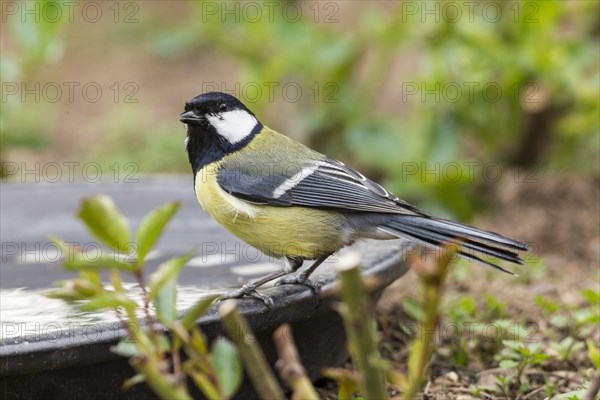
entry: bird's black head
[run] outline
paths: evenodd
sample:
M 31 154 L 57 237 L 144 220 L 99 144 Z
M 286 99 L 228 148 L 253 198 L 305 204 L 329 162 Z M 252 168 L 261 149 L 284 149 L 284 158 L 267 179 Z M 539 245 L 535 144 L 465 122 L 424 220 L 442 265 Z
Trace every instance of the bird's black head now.
M 185 110 L 179 117 L 180 121 L 187 125 L 186 147 L 191 165 L 195 173 L 204 166 L 218 160 L 227 154 L 239 150 L 251 141 L 253 137 L 261 131 L 263 126 L 249 109 L 235 97 L 228 94 L 217 92 L 210 92 L 198 96 L 186 103 Z

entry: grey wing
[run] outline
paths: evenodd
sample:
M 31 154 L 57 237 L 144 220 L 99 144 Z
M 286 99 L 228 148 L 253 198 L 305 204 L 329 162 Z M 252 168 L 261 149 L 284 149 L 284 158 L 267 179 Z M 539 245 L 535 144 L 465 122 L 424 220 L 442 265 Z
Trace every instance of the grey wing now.
M 266 204 L 276 206 L 299 206 L 332 209 L 340 211 L 371 212 L 389 213 L 398 214 L 425 215 L 420 210 L 390 193 L 380 185 L 370 180 L 357 171 L 336 160 L 329 159 L 311 161 L 301 166 L 294 171 L 284 174 L 272 174 L 254 175 L 249 172 L 234 168 L 227 168 L 227 164 L 218 172 L 218 182 L 225 191 L 243 200 L 257 204 Z

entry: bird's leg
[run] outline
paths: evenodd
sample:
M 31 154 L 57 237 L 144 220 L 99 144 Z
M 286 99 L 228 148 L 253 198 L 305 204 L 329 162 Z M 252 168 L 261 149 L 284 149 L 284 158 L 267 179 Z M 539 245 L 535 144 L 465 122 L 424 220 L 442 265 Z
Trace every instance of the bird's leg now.
M 331 255 L 326 255 L 316 260 L 312 265 L 296 274 L 297 275 L 290 275 L 282 278 L 276 282 L 276 286 L 283 284 L 301 284 L 310 287 L 317 295 L 320 291 L 320 288 L 318 284 L 308 280 L 309 276 Z
M 302 265 L 303 261 L 302 259 L 295 258 L 286 259 L 286 267 L 273 272 L 258 279 L 245 284 L 240 288 L 227 293 L 220 297 L 223 299 L 239 298 L 250 295 L 263 301 L 268 306 L 273 306 L 272 300 L 270 297 L 260 294 L 256 291 L 257 288 L 273 280 L 294 272 Z
M 246 283 L 240 288 L 227 293 L 221 297 L 225 299 L 228 298 L 239 298 L 244 296 L 250 293 L 255 291 L 258 287 L 263 285 L 273 280 L 283 276 L 289 273 L 286 269 L 282 268 L 258 279 L 254 281 Z

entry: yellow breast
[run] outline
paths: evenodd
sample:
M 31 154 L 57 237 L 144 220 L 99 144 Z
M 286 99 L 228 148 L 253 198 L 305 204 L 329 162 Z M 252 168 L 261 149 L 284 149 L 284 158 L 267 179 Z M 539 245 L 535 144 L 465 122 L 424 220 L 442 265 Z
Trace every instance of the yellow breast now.
M 337 213 L 302 207 L 279 207 L 253 204 L 237 198 L 224 191 L 217 182 L 217 173 L 221 163 L 217 162 L 209 165 L 197 172 L 195 184 L 195 192 L 200 204 L 206 212 L 229 231 L 250 245 L 270 256 L 277 257 L 302 257 L 308 259 L 315 259 L 333 253 L 345 245 L 346 239 L 339 228 L 344 218 Z

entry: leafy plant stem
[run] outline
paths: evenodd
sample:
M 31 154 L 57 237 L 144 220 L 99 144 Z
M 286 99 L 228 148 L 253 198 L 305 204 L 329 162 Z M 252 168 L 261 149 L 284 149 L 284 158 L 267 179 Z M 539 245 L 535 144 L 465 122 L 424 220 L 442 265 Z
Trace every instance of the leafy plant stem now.
M 305 370 L 300 361 L 298 353 L 291 332 L 291 328 L 289 324 L 282 325 L 274 332 L 273 337 L 279 358 L 276 364 L 276 366 L 281 376 L 293 390 L 293 394 L 292 399 L 318 400 L 319 397 L 314 388 L 311 381 L 307 375 Z
M 143 355 L 139 357 L 134 357 L 130 362 L 135 369 L 146 377 L 146 381 L 151 388 L 163 399 L 171 399 L 186 400 L 191 398 L 184 386 L 177 385 L 173 385 L 169 382 L 168 377 L 161 373 L 162 369 L 160 363 L 162 362 L 154 356 Z
M 433 348 L 433 338 L 434 340 L 439 315 L 438 310 L 442 294 L 443 284 L 448 268 L 458 249 L 454 246 L 446 246 L 442 252 L 441 259 L 437 263 L 434 272 L 424 272 L 421 277 L 425 307 L 424 325 L 423 330 L 424 334 L 421 338 L 417 338 L 411 345 L 409 360 L 408 383 L 403 395 L 404 399 L 411 399 L 415 397 L 417 392 L 420 390 L 428 370 L 428 365 Z
M 237 302 L 231 299 L 225 301 L 219 310 L 222 321 L 231 340 L 235 343 L 243 361 L 246 367 L 246 371 L 253 383 L 260 397 L 264 399 L 285 399 L 284 395 L 259 346 L 256 339 L 252 333 L 247 322 L 237 310 Z
M 173 346 L 172 353 L 173 371 L 175 379 L 176 385 L 180 387 L 183 383 L 183 377 L 181 369 L 181 365 L 180 348 L 179 346 Z
M 151 338 L 153 342 L 156 353 L 160 359 L 162 357 L 162 353 L 160 350 L 160 346 L 159 342 L 158 335 L 154 327 L 154 322 L 150 314 L 149 307 L 150 309 L 150 301 L 148 293 L 145 284 L 142 269 L 137 267 L 134 271 L 134 275 L 142 293 L 143 300 L 144 304 L 143 306 L 146 322 L 149 332 Z
M 198 387 L 202 390 L 207 397 L 212 398 L 217 398 L 221 399 L 226 398 L 221 389 L 214 369 L 209 357 L 207 355 L 200 352 L 190 344 L 185 345 L 186 354 L 193 360 L 193 364 L 187 369 L 184 364 L 184 370 L 198 383 Z
M 384 399 L 388 398 L 385 386 L 385 374 L 383 368 L 384 363 L 378 352 L 377 341 L 372 312 L 360 272 L 358 255 L 352 254 L 341 260 L 336 268 L 341 282 L 341 296 L 344 303 L 340 307 L 349 338 L 350 351 L 364 382 L 365 397 L 371 399 Z
M 150 343 L 145 335 L 141 334 L 140 327 L 140 323 L 134 310 L 129 309 L 125 309 L 128 319 L 126 322 L 124 319 L 120 308 L 116 308 L 115 311 L 118 317 L 125 327 L 128 332 L 128 336 L 136 340 L 145 352 L 150 352 Z M 117 269 L 112 269 L 110 276 L 112 286 L 118 293 L 125 293 L 120 274 Z

